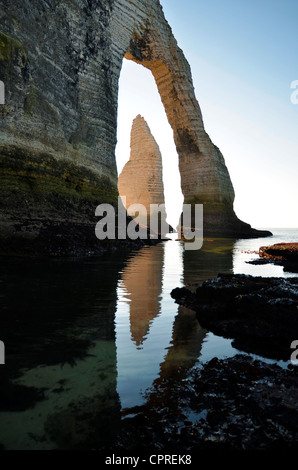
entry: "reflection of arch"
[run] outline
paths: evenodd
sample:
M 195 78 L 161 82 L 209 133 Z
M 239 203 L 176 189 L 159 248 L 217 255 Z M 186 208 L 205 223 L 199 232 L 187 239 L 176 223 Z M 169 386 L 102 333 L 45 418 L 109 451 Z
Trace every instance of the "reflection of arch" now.
M 188 309 L 180 306 L 178 309 L 178 314 L 175 319 L 173 327 L 171 346 L 168 351 L 164 359 L 163 363 L 161 363 L 159 376 L 155 381 L 155 386 L 164 381 L 165 380 L 176 380 L 186 376 L 190 368 L 194 366 L 200 356 L 203 342 L 206 335 L 206 330 L 201 328 L 194 311 Z

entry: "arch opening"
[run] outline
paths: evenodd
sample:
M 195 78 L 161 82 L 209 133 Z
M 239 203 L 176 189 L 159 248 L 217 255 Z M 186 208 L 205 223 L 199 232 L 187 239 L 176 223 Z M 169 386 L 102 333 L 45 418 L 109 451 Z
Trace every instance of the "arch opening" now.
M 124 167 L 130 158 L 132 125 L 137 115 L 141 115 L 147 123 L 153 137 L 156 141 L 162 156 L 162 173 L 167 219 L 168 223 L 174 227 L 178 225 L 183 203 L 183 196 L 181 188 L 181 179 L 178 164 L 178 156 L 173 136 L 173 131 L 170 125 L 153 76 L 150 70 L 134 62 L 129 57 L 123 59 L 123 63 L 119 81 L 118 108 L 116 157 L 117 168 L 119 177 Z

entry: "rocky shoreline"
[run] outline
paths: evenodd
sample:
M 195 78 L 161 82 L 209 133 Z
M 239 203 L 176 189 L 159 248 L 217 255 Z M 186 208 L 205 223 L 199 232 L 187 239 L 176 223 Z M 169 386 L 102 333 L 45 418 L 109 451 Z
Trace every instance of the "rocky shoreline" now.
M 290 272 L 298 272 L 298 243 L 281 243 L 268 246 L 260 247 L 259 252 L 260 260 L 274 263 L 283 266 L 285 271 Z
M 112 240 L 108 239 L 102 240 L 97 239 L 95 233 L 95 228 L 96 224 L 63 222 L 57 223 L 44 223 L 37 237 L 35 230 L 31 226 L 31 221 L 26 228 L 26 235 L 25 240 L 22 233 L 19 237 L 17 233 L 12 237 L 8 237 L 4 239 L 0 239 L 0 254 L 3 256 L 18 256 L 71 257 L 97 256 L 117 250 L 128 252 L 132 250 L 138 250 L 147 245 L 155 245 L 167 239 L 158 234 L 152 233 L 148 230 L 147 240 L 143 240 L 139 238 L 135 240 L 131 240 L 127 238 L 123 240 L 118 239 Z M 127 222 L 131 222 L 130 217 Z
M 215 358 L 203 366 L 193 368 L 188 378 L 178 384 L 168 384 L 153 391 L 145 405 L 122 411 L 123 416 L 115 443 L 109 450 L 120 454 L 132 452 L 136 455 L 144 454 L 149 455 L 154 452 L 176 454 L 189 453 L 194 461 L 202 451 L 296 450 L 298 446 L 298 368 L 291 366 L 287 369 L 256 360 L 249 356 L 238 355 L 232 358 L 221 360 Z M 106 447 L 99 447 L 97 449 L 107 451 Z
M 143 455 L 149 455 L 157 452 L 171 454 L 189 454 L 195 462 L 203 452 L 222 451 L 298 451 L 298 367 L 291 362 L 291 342 L 296 339 L 298 328 L 298 278 L 264 278 L 241 275 L 220 274 L 216 279 L 209 280 L 198 286 L 195 292 L 185 288 L 174 289 L 171 294 L 178 304 L 195 310 L 200 324 L 216 334 L 233 339 L 233 347 L 248 352 L 224 359 L 215 358 L 204 364 L 197 363 L 183 380 L 174 382 L 169 378 L 156 382 L 146 396 L 145 405 L 124 410 L 116 439 L 109 450 L 121 455 L 130 452 Z M 265 357 L 285 360 L 282 366 L 267 361 Z M 263 360 L 256 359 L 252 354 L 262 354 Z M 107 451 L 106 446 L 94 445 L 100 450 Z
M 233 339 L 233 347 L 251 353 L 279 360 L 289 360 L 291 352 L 290 345 L 295 340 L 298 333 L 298 278 L 270 278 L 256 277 L 245 275 L 219 274 L 217 278 L 208 280 L 198 287 L 195 292 L 185 288 L 174 289 L 171 294 L 178 304 L 192 309 L 197 312 L 197 317 L 202 327 L 207 329 L 218 335 Z

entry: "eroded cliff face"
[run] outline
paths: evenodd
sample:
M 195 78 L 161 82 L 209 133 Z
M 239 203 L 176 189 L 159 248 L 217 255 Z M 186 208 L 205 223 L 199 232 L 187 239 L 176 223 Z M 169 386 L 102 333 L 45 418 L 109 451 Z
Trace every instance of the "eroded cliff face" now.
M 111 78 L 112 70 L 111 43 L 109 27 L 113 2 L 85 1 L 17 1 L 5 0 L 1 3 L 0 40 L 0 76 L 6 86 L 6 104 L 0 107 L 1 119 L 0 153 L 1 217 L 1 251 L 13 250 L 55 252 L 76 252 L 76 246 L 97 245 L 94 230 L 96 219 L 94 215 L 96 206 L 103 202 L 115 204 L 118 196 L 115 156 L 117 94 L 113 89 L 116 85 Z
M 151 205 L 165 205 L 164 192 L 164 188 L 162 174 L 162 156 L 159 147 L 152 134 L 144 118 L 139 115 L 133 121 L 131 133 L 131 147 L 130 160 L 127 162 L 119 176 L 118 183 L 119 194 L 122 198 L 129 215 L 133 217 L 136 212 L 130 210 L 131 206 L 135 204 L 143 204 L 145 211 L 138 216 L 143 219 L 139 221 L 146 225 L 151 222 L 149 215 L 154 215 L 158 210 L 151 211 Z M 161 216 L 165 223 L 166 215 L 165 210 L 161 210 Z
M 64 0 L 60 2 L 53 0 L 1 0 L 0 39 L 0 78 L 6 85 L 6 104 L 0 106 L 0 128 L 1 199 L 0 203 L 2 252 L 16 240 L 26 241 L 27 245 L 37 246 L 41 235 L 41 251 L 45 248 L 44 240 L 57 234 L 57 245 L 64 224 L 77 229 L 76 234 L 85 227 L 94 227 L 95 221 L 94 212 L 97 205 L 103 202 L 117 204 L 117 176 L 114 152 L 116 141 L 118 85 L 123 56 L 143 65 L 152 71 L 170 123 L 179 155 L 182 187 L 186 202 L 205 204 L 205 230 L 221 233 L 228 231 L 235 235 L 250 233 L 250 227 L 238 220 L 233 211 L 234 191 L 223 157 L 205 132 L 200 109 L 194 93 L 190 68 L 171 31 L 158 0 Z

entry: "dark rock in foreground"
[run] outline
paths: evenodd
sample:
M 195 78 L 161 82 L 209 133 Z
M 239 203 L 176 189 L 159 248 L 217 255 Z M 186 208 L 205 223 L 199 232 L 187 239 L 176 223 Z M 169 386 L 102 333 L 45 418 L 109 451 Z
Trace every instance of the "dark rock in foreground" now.
M 112 451 L 117 450 L 117 455 L 122 452 L 132 451 L 150 455 L 158 449 L 159 453 L 182 454 L 189 453 L 192 458 L 192 463 L 197 460 L 201 462 L 201 451 L 268 450 L 298 450 L 298 412 L 297 408 L 298 392 L 298 368 L 283 369 L 276 365 L 270 365 L 244 355 L 238 355 L 232 358 L 221 360 L 214 358 L 202 367 L 193 369 L 188 378 L 181 382 L 172 384 L 168 387 L 154 389 L 151 393 L 148 401 L 142 406 L 131 409 L 124 410 L 116 444 Z
M 236 275 L 220 274 L 217 278 L 206 281 L 193 292 L 185 288 L 174 289 L 171 294 L 178 304 L 188 307 L 196 311 L 198 319 L 202 327 L 210 330 L 214 333 L 234 340 L 232 345 L 238 349 L 276 359 L 290 360 L 291 352 L 291 343 L 298 338 L 298 278 L 266 278 L 243 275 Z

